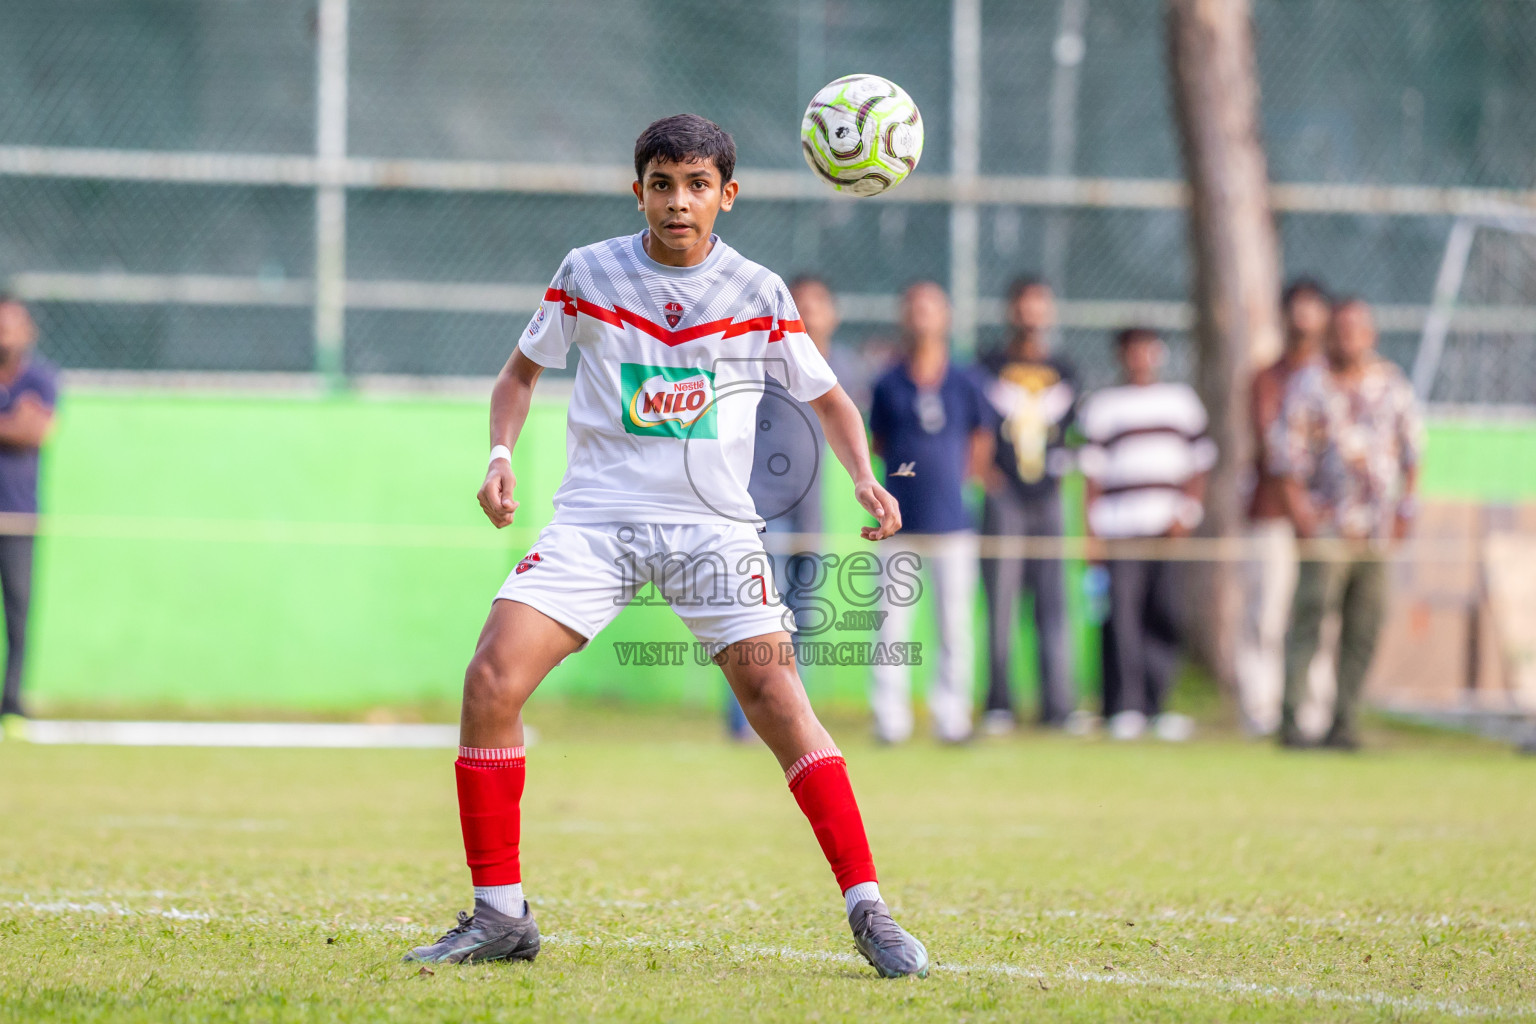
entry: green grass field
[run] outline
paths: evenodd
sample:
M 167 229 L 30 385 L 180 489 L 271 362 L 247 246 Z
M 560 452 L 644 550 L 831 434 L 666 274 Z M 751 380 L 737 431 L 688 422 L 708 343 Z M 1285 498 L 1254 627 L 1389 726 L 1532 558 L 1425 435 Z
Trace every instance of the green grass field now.
M 548 706 L 532 714 L 544 737 L 530 752 L 524 855 L 528 890 L 548 943 L 535 964 L 440 967 L 428 975 L 398 961 L 403 949 L 438 932 L 467 899 L 447 753 L 0 747 L 0 1019 L 32 1021 L 647 1020 L 1405 1020 L 1536 1016 L 1536 816 L 1528 812 L 1536 763 L 1470 740 L 1380 732 L 1365 756 L 1293 754 L 1216 738 L 1181 748 L 1022 736 L 962 749 L 870 747 L 852 720 L 835 729 L 849 754 L 887 894 L 902 921 L 927 941 L 938 967 L 927 981 L 882 982 L 854 956 L 831 877 L 766 751 L 717 741 L 713 718 Z

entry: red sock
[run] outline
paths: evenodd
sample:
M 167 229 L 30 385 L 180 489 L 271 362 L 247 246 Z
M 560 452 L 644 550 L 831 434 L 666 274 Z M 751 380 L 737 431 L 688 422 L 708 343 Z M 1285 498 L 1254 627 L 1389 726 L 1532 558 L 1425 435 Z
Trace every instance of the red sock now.
M 861 883 L 878 881 L 861 817 L 848 777 L 845 760 L 836 748 L 808 753 L 795 762 L 786 773 L 786 780 L 798 804 L 810 823 L 841 890 Z
M 462 833 L 473 884 L 479 886 L 506 885 L 521 882 L 519 858 L 520 826 L 520 802 L 525 782 L 525 752 L 523 746 L 506 748 L 460 748 L 455 768 Z

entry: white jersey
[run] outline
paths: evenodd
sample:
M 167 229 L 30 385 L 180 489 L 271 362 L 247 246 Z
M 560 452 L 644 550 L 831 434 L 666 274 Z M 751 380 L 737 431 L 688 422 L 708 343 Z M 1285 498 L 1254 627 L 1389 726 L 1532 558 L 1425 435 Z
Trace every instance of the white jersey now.
M 643 231 L 570 251 L 518 345 L 525 356 L 548 368 L 563 368 L 572 345 L 581 352 L 568 411 L 566 475 L 554 498 L 554 523 L 718 523 L 726 520 L 761 525 L 748 491 L 757 425 L 755 412 L 769 374 L 802 402 L 818 398 L 838 383 L 823 356 L 808 337 L 786 286 L 776 274 L 744 257 L 714 236 L 709 256 L 695 267 L 675 268 L 656 263 L 644 252 Z

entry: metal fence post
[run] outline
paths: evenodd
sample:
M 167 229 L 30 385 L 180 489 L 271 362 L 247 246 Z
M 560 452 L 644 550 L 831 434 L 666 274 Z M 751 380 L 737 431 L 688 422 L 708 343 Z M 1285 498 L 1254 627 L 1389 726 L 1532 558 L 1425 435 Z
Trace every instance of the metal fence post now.
M 817 91 L 825 85 L 826 0 L 799 0 L 797 16 L 796 76 L 798 103 L 808 104 Z M 797 273 L 808 272 L 820 264 L 821 223 L 826 208 L 824 204 L 804 202 L 796 206 L 792 250 Z
M 316 137 L 317 177 L 315 220 L 314 287 L 314 341 L 316 370 L 338 385 L 344 376 L 344 343 L 346 296 L 346 197 L 344 178 L 347 145 L 348 43 L 349 0 L 320 0 L 318 15 Z
M 1058 32 L 1051 51 L 1055 66 L 1051 88 L 1048 174 L 1054 178 L 1070 178 L 1073 172 L 1076 148 L 1076 125 L 1080 68 L 1085 55 L 1085 28 L 1088 0 L 1062 0 L 1059 16 Z M 1054 290 L 1064 295 L 1071 226 L 1072 211 L 1057 209 L 1046 213 L 1042 250 L 1041 274 Z
M 956 345 L 961 351 L 974 351 L 978 316 L 978 271 L 979 217 L 974 195 L 979 170 L 981 67 L 981 0 L 953 0 L 952 45 L 952 131 L 951 172 L 955 188 L 950 211 L 950 288 L 953 307 L 953 332 Z

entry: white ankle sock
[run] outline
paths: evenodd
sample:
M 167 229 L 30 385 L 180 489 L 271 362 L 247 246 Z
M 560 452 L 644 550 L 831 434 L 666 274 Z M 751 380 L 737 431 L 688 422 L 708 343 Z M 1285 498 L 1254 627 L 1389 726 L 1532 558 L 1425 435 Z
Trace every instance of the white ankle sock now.
M 474 886 L 474 895 L 476 900 L 501 913 L 514 917 L 522 917 L 525 912 L 525 902 L 521 883 L 507 885 L 487 886 Z
M 876 882 L 858 883 L 848 888 L 844 893 L 847 914 L 851 916 L 856 905 L 860 902 L 866 900 L 880 901 L 882 899 Z

